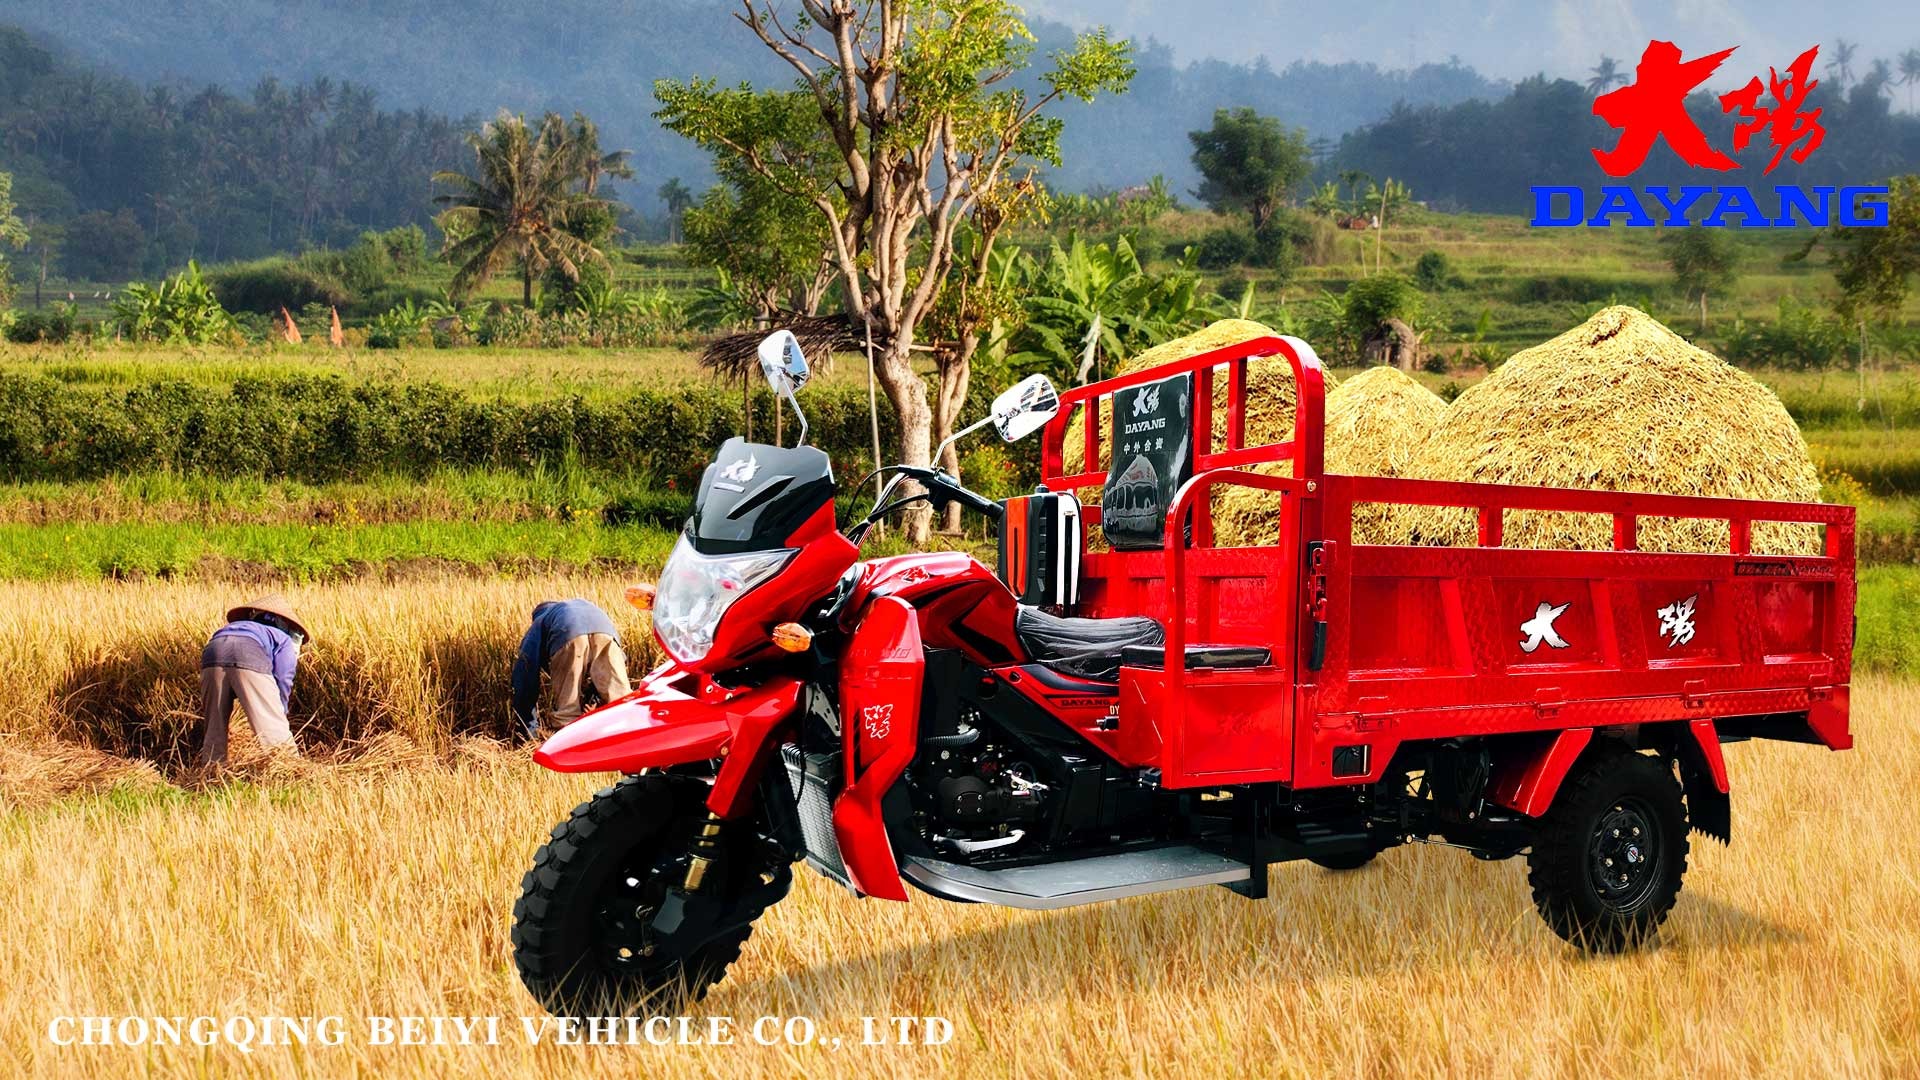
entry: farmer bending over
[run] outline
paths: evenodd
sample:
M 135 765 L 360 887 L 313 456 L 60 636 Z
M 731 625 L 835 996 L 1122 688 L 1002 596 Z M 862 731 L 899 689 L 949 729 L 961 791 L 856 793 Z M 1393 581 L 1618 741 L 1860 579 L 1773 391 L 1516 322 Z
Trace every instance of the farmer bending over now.
M 540 732 L 534 709 L 540 695 L 540 675 L 543 670 L 550 676 L 551 704 L 548 714 L 555 729 L 570 723 L 584 713 L 589 694 L 601 705 L 631 693 L 626 660 L 613 620 L 601 609 L 586 599 L 541 602 L 533 611 L 531 627 L 523 639 L 512 672 L 512 711 L 531 737 Z
M 205 732 L 199 759 L 204 765 L 226 760 L 231 716 L 236 701 L 241 705 L 262 748 L 298 754 L 286 714 L 300 652 L 310 635 L 284 596 L 271 593 L 227 612 L 227 623 L 215 632 L 204 647 L 201 658 L 201 683 Z

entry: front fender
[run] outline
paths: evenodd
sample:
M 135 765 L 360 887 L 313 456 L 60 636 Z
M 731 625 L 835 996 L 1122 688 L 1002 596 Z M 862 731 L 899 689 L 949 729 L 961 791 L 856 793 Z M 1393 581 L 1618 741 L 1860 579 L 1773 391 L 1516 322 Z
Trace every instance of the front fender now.
M 726 818 L 736 815 L 750 796 L 776 733 L 795 713 L 802 684 L 792 677 L 775 677 L 758 686 L 734 694 L 703 683 L 701 675 L 668 665 L 649 675 L 638 690 L 571 723 L 545 741 L 534 755 L 535 762 L 558 772 L 638 772 L 645 769 L 724 759 L 708 801 L 710 809 Z

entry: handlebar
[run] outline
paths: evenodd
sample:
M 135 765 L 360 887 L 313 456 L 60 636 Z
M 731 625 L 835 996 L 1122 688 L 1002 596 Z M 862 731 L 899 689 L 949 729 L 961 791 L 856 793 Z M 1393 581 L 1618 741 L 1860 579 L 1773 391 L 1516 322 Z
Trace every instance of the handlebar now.
M 861 486 L 874 476 L 892 474 L 892 478 L 876 499 L 874 507 L 863 520 L 848 530 L 849 537 L 857 544 L 874 523 L 893 511 L 922 500 L 928 501 L 938 510 L 952 501 L 997 520 L 1005 514 L 1000 503 L 986 498 L 963 487 L 956 479 L 939 468 L 897 464 L 876 470 L 861 481 Z M 927 490 L 897 499 L 889 498 L 902 480 L 914 480 Z

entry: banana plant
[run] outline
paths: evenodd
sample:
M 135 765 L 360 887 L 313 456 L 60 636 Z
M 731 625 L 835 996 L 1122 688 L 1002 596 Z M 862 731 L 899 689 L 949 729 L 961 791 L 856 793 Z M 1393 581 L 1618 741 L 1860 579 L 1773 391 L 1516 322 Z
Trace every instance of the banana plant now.
M 1043 372 L 1058 380 L 1073 382 L 1083 367 L 1082 360 L 1091 338 L 1093 363 L 1087 377 L 1098 378 L 1103 367 L 1205 323 L 1211 313 L 1199 294 L 1199 275 L 1193 271 L 1191 250 L 1172 271 L 1157 275 L 1146 271 L 1126 236 L 1110 244 L 1088 245 L 1075 236 L 1066 248 L 1054 243 L 1044 264 L 1023 255 L 1026 322 L 1013 336 L 1007 365 L 1018 373 Z
M 196 263 L 190 261 L 185 271 L 154 286 L 138 283 L 130 284 L 112 304 L 113 320 L 125 336 L 134 340 L 155 340 L 175 344 L 207 344 L 231 337 L 237 329 L 233 318 L 221 305 L 211 286 L 204 279 Z

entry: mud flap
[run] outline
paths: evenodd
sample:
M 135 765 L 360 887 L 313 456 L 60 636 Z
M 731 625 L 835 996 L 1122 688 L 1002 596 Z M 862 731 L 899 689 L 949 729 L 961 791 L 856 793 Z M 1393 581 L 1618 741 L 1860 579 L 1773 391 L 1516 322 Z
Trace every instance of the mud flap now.
M 1675 739 L 1675 756 L 1678 762 L 1690 825 L 1696 831 L 1730 846 L 1730 790 L 1717 732 L 1711 719 L 1701 719 L 1690 722 L 1688 733 Z

